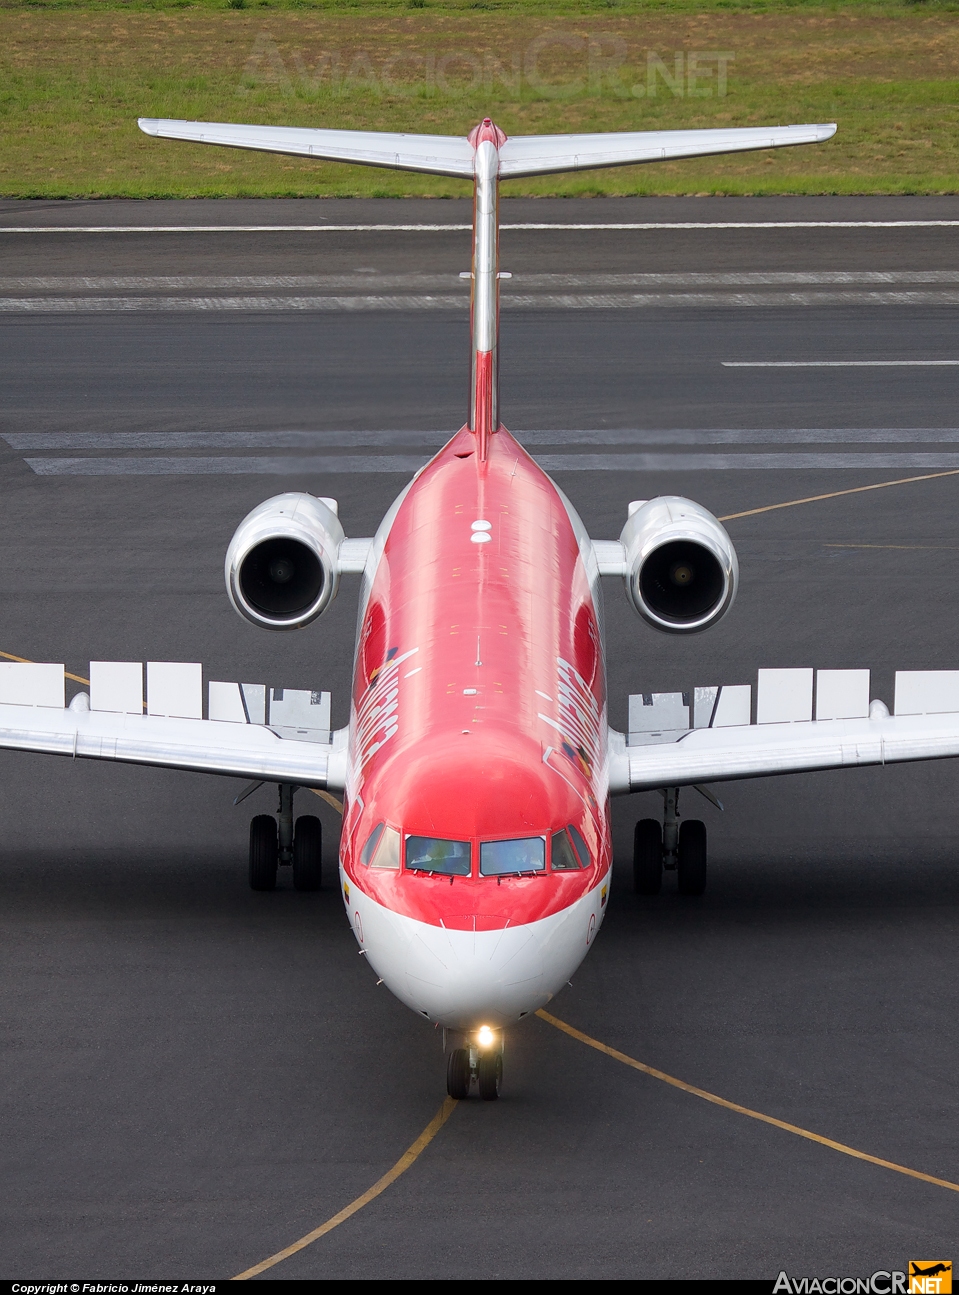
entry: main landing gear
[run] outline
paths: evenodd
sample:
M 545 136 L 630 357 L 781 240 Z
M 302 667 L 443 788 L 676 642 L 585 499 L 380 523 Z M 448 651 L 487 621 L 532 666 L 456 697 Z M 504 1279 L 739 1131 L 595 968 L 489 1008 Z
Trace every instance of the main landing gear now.
M 707 871 L 706 825 L 698 820 L 686 820 L 680 823 L 678 807 L 679 789 L 664 789 L 664 820 L 662 825 L 655 819 L 642 819 L 635 825 L 633 866 L 635 892 L 645 895 L 657 895 L 661 890 L 663 870 L 676 871 L 679 893 L 688 896 L 702 895 L 706 889 Z
M 444 1031 L 444 1047 L 453 1040 L 458 1044 L 448 1051 L 447 1072 L 447 1094 L 456 1100 L 465 1100 L 469 1095 L 472 1082 L 476 1082 L 480 1098 L 489 1102 L 499 1097 L 503 1072 L 503 1034 L 483 1025 L 477 1032 Z
M 268 891 L 275 889 L 278 867 L 292 865 L 294 888 L 301 891 L 316 891 L 321 886 L 322 830 L 320 819 L 311 815 L 301 815 L 293 822 L 293 800 L 297 787 L 292 784 L 279 784 L 279 805 L 276 815 L 258 815 L 251 820 L 249 858 L 249 884 L 253 890 Z

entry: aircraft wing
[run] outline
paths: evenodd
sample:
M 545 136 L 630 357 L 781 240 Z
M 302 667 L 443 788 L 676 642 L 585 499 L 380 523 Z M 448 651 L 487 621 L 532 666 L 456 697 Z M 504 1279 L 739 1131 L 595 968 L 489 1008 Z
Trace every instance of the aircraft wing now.
M 625 165 L 698 156 L 822 142 L 836 133 L 835 124 L 793 126 L 511 137 L 500 148 L 500 177 L 511 178 L 583 169 Z M 138 124 L 143 132 L 156 137 L 311 157 L 323 160 L 472 178 L 474 170 L 474 149 L 466 137 L 265 126 L 140 118 Z
M 695 689 L 694 694 L 640 694 L 630 699 L 630 733 L 627 741 L 611 752 L 611 794 L 729 780 L 858 766 L 959 757 L 959 671 L 897 671 L 895 714 L 891 715 L 883 702 L 868 698 L 869 671 L 816 671 L 800 669 L 760 671 L 755 711 L 752 706 L 751 686 Z M 693 712 L 693 727 L 687 727 L 690 708 Z
M 200 718 L 200 667 L 191 663 L 148 663 L 148 706 L 172 710 L 174 714 L 143 714 L 141 663 L 91 663 L 91 693 L 80 692 L 65 708 L 63 666 L 0 663 L 0 749 L 33 751 L 79 759 L 97 759 L 341 790 L 345 773 L 345 732 L 329 732 L 329 694 L 270 689 L 255 685 L 211 683 L 208 712 L 219 718 Z M 90 709 L 92 702 L 113 709 Z
M 641 747 L 627 746 L 628 791 L 632 791 L 853 766 L 937 759 L 959 756 L 959 714 L 853 720 L 814 721 L 784 725 L 754 726 L 738 729 L 689 731 L 681 740 Z

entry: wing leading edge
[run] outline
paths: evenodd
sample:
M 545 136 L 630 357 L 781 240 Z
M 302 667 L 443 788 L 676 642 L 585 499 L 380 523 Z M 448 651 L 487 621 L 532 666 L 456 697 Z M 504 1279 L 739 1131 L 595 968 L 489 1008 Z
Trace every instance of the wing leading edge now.
M 208 702 L 204 716 L 202 666 L 198 663 L 148 662 L 146 668 L 146 708 L 143 662 L 92 662 L 90 666 L 90 692 L 79 692 L 65 708 L 65 677 L 63 664 L 0 662 L 0 749 L 21 750 L 79 758 L 107 760 L 340 790 L 345 782 L 346 730 L 330 732 L 330 693 L 213 681 L 208 683 Z
M 769 127 L 508 137 L 499 149 L 499 175 L 503 179 L 596 168 L 637 164 L 715 154 L 824 142 L 836 133 L 835 123 Z M 282 127 L 140 118 L 137 124 L 144 133 L 155 137 L 316 158 L 322 160 L 467 178 L 473 178 L 475 149 L 467 137 Z
M 342 790 L 345 776 L 345 731 L 334 733 L 330 744 L 283 739 L 266 726 L 212 720 L 171 718 L 162 716 L 117 714 L 80 709 L 0 704 L 0 748 L 160 767 L 293 784 L 321 789 Z
M 622 746 L 611 754 L 610 791 L 615 794 L 702 783 L 857 766 L 941 759 L 959 756 L 959 714 L 934 714 L 915 716 L 892 716 L 878 714 L 866 719 L 824 720 L 730 728 L 691 729 L 676 741 L 638 746 Z

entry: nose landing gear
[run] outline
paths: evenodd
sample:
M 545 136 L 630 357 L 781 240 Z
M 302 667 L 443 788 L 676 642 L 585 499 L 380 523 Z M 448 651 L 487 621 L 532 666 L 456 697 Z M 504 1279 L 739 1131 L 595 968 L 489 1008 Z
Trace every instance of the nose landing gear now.
M 656 895 L 661 891 L 663 870 L 676 872 L 679 893 L 688 896 L 703 895 L 707 879 L 707 849 L 705 824 L 697 819 L 680 822 L 678 807 L 679 789 L 664 789 L 664 820 L 662 825 L 655 819 L 640 820 L 635 826 L 633 865 L 634 889 L 637 894 Z
M 470 1050 L 466 1048 L 455 1048 L 448 1054 L 447 1075 L 447 1089 L 448 1095 L 456 1100 L 463 1100 L 468 1097 L 471 1081 Z
M 480 1098 L 487 1101 L 497 1100 L 500 1094 L 503 1071 L 503 1037 L 501 1032 L 496 1032 L 485 1026 L 474 1032 L 444 1030 L 444 1048 L 450 1040 L 452 1034 L 459 1045 L 448 1052 L 447 1073 L 447 1094 L 456 1100 L 465 1100 L 469 1095 L 472 1082 L 476 1082 Z
M 275 890 L 278 866 L 292 865 L 294 888 L 301 891 L 313 891 L 321 888 L 322 828 L 317 816 L 301 815 L 293 822 L 293 800 L 297 787 L 292 784 L 278 784 L 279 802 L 277 815 L 258 815 L 250 822 L 249 883 L 253 890 L 266 891 Z

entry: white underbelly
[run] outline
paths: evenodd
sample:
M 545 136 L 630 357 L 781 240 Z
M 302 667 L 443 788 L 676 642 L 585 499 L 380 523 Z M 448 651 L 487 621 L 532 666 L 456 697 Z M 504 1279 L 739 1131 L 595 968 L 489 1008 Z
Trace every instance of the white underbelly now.
M 473 1028 L 483 1023 L 498 1027 L 517 1020 L 549 1002 L 579 966 L 603 921 L 610 877 L 609 872 L 591 891 L 564 910 L 537 921 L 492 931 L 465 931 L 436 926 L 391 911 L 350 884 L 347 910 L 354 934 L 375 972 L 403 1003 L 432 1021 L 448 1027 Z M 346 879 L 341 872 L 341 889 Z

